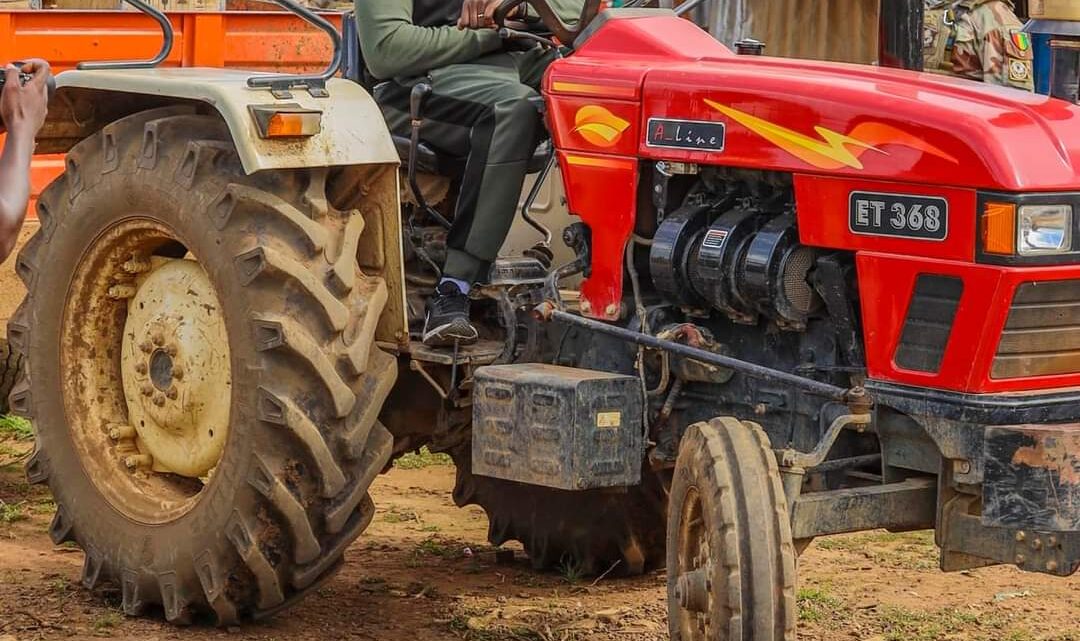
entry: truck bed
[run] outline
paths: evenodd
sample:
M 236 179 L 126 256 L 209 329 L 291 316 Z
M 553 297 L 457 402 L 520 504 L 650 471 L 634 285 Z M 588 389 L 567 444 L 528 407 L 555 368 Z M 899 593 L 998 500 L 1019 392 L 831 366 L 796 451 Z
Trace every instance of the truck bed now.
M 331 43 L 325 35 L 296 16 L 280 11 L 228 11 L 224 12 L 169 12 L 175 32 L 174 48 L 163 66 L 195 66 L 226 67 L 261 71 L 298 72 L 322 69 L 332 56 Z M 157 25 L 151 18 L 134 11 L 11 10 L 0 12 L 0 50 L 5 52 L 5 61 L 37 56 L 49 61 L 55 73 L 74 68 L 79 61 L 143 59 L 153 56 L 160 49 L 161 35 Z M 36 197 L 63 169 L 63 157 L 58 155 L 35 156 L 32 169 L 32 194 L 28 217 L 35 217 Z M 342 13 L 324 13 L 325 17 L 340 28 Z

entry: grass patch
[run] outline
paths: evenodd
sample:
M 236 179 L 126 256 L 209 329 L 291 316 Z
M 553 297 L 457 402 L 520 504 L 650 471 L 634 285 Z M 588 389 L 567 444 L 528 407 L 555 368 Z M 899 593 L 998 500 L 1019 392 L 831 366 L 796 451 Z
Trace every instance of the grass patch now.
M 842 601 L 830 593 L 826 585 L 816 587 L 807 587 L 799 588 L 797 592 L 798 617 L 800 621 L 815 622 L 833 619 L 844 607 Z
M 413 551 L 413 556 L 434 556 L 443 558 L 451 556 L 455 554 L 455 550 L 450 546 L 433 536 L 426 539 L 417 544 Z
M 419 522 L 420 519 L 417 513 L 411 510 L 399 508 L 395 506 L 391 506 L 383 515 L 381 518 L 382 521 L 389 523 Z
M 816 539 L 814 545 L 824 550 L 840 551 L 863 556 L 879 566 L 884 567 L 917 570 L 936 570 L 938 566 L 938 551 L 934 543 L 934 531 L 895 533 L 879 531 L 856 535 L 832 536 Z
M 21 502 L 17 503 L 6 503 L 0 499 L 0 523 L 10 524 L 15 522 L 25 520 L 29 518 L 25 509 L 25 503 Z
M 394 467 L 400 469 L 418 469 L 436 466 L 449 466 L 453 464 L 449 455 L 441 453 L 433 453 L 425 446 L 414 452 L 410 452 L 403 455 L 394 462 Z
M 950 608 L 932 612 L 916 612 L 902 607 L 890 607 L 883 610 L 880 619 L 886 641 L 938 641 L 947 635 L 968 629 L 979 624 L 979 616 L 973 613 Z
M 100 635 L 106 634 L 121 624 L 123 620 L 120 614 L 114 611 L 109 611 L 95 618 L 92 624 L 92 628 L 94 632 Z
M 582 565 L 570 558 L 560 560 L 557 568 L 564 581 L 571 585 L 579 583 L 584 576 Z
M 9 415 L 0 416 L 0 437 L 7 437 L 22 441 L 33 439 L 33 429 L 29 421 L 23 418 Z

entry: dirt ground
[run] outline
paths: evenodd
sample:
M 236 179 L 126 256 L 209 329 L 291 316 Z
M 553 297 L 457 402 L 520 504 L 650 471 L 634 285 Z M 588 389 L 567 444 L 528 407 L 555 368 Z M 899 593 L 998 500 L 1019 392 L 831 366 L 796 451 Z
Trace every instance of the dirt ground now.
M 344 569 L 298 607 L 266 623 L 225 630 L 206 627 L 172 628 L 159 618 L 127 619 L 119 612 L 119 593 L 105 589 L 91 595 L 79 585 L 83 554 L 74 548 L 52 546 L 46 531 L 54 507 L 46 491 L 26 486 L 18 460 L 29 446 L 25 426 L 0 422 L 0 494 L 0 641 L 51 639 L 186 640 L 326 640 L 349 639 L 388 641 L 658 641 L 666 639 L 663 572 L 631 580 L 582 578 L 570 571 L 542 574 L 531 570 L 518 550 L 514 561 L 500 562 L 485 541 L 486 521 L 480 510 L 455 508 L 450 497 L 454 469 L 434 457 L 411 458 L 412 469 L 397 468 L 377 481 L 372 493 L 380 510 L 368 532 L 347 551 Z M 812 640 L 933 641 L 940 639 L 971 641 L 1080 641 L 1080 575 L 1067 580 L 1024 574 L 1012 568 L 991 568 L 950 575 L 938 573 L 930 533 L 903 534 L 874 533 L 824 538 L 814 543 L 800 560 L 800 638 Z

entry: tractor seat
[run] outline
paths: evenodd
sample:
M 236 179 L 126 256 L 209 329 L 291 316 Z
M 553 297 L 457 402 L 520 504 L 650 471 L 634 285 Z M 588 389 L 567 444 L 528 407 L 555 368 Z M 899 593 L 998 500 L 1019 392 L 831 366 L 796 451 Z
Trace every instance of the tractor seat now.
M 430 174 L 449 175 L 460 173 L 465 159 L 443 155 L 422 141 L 418 144 L 417 171 Z M 545 140 L 538 145 L 528 163 L 527 173 L 531 174 L 540 172 L 546 164 L 551 147 L 550 140 Z M 410 148 L 410 139 L 404 136 L 392 135 L 393 143 L 404 166 L 408 163 Z M 453 170 L 458 167 L 457 173 Z

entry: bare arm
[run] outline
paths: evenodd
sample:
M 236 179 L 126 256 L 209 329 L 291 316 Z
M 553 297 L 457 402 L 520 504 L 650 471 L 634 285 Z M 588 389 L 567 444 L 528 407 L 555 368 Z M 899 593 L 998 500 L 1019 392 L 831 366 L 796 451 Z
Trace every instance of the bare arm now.
M 31 60 L 22 67 L 22 71 L 34 76 L 23 86 L 19 77 L 20 69 L 10 65 L 5 69 L 6 79 L 3 91 L 0 95 L 0 113 L 7 131 L 3 149 L 0 153 L 0 262 L 4 261 L 14 249 L 25 216 L 30 194 L 30 164 L 35 145 L 34 139 L 44 122 L 46 114 L 48 101 L 46 83 L 49 73 L 49 65 L 42 60 Z

